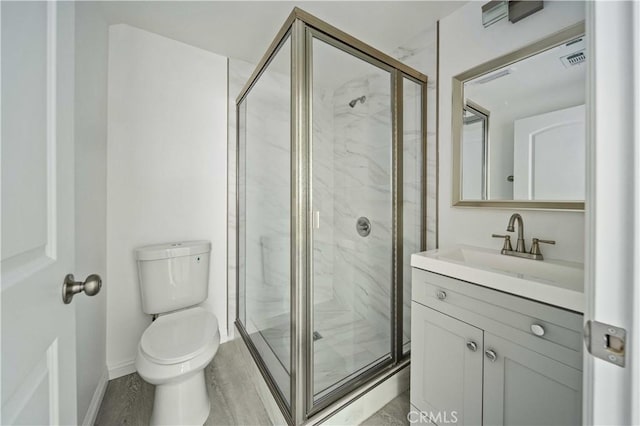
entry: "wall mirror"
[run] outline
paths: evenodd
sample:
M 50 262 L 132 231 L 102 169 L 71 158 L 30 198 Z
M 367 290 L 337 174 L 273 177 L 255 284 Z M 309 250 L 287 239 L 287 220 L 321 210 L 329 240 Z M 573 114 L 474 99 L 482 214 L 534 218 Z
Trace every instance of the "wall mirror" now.
M 480 65 L 453 78 L 452 136 L 453 140 L 453 194 L 452 201 L 454 206 L 583 210 L 585 194 L 585 154 L 586 150 L 585 115 L 586 60 L 584 23 L 579 23 L 514 52 Z

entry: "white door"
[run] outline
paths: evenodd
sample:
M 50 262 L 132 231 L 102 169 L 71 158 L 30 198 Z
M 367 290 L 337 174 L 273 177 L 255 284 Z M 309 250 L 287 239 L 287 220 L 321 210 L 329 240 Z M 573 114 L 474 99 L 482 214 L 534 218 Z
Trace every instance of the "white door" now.
M 584 424 L 609 425 L 640 425 L 640 123 L 640 2 L 602 2 L 587 2 L 587 25 L 589 61 L 587 115 L 589 149 L 588 162 L 588 180 L 585 216 L 586 229 L 585 298 L 585 319 L 625 328 L 627 335 L 624 368 L 594 357 L 585 351 L 583 420 Z M 593 344 L 602 344 L 602 339 L 594 335 Z
M 586 149 L 585 128 L 585 105 L 581 105 L 515 120 L 514 125 L 514 200 L 585 200 L 585 153 Z
M 39 2 L 4 2 L 0 3 L 1 21 L 1 216 L 2 235 L 1 246 L 1 345 L 1 424 L 77 424 L 76 395 L 75 306 L 62 303 L 61 288 L 65 275 L 71 271 L 74 263 L 74 145 L 73 141 L 74 69 L 74 5 L 70 2 L 53 3 Z

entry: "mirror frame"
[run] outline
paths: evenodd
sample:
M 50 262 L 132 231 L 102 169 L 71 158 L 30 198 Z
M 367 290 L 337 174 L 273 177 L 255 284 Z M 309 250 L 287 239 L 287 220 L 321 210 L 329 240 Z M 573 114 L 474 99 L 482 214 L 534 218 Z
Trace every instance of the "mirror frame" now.
M 584 211 L 585 201 L 540 201 L 518 200 L 462 200 L 461 158 L 462 148 L 463 110 L 465 106 L 464 93 L 464 83 L 480 76 L 512 64 L 562 44 L 577 37 L 585 35 L 585 21 L 575 24 L 515 51 L 486 62 L 457 75 L 452 78 L 452 206 L 459 207 L 478 207 L 520 209 Z
M 482 196 L 486 198 L 488 191 L 488 176 L 489 144 L 490 115 L 490 111 L 475 103 L 467 99 L 463 104 L 463 109 L 462 130 L 464 130 L 465 121 L 464 112 L 469 110 L 477 116 L 481 116 L 483 123 L 482 157 L 482 171 L 481 169 L 482 177 L 481 188 Z M 461 156 L 460 161 L 462 162 L 463 158 Z

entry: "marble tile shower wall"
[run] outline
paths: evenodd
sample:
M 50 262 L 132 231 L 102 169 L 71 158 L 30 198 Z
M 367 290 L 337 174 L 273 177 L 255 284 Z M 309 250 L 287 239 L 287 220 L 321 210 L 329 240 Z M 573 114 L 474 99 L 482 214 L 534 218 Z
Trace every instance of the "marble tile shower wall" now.
M 315 305 L 335 299 L 335 269 L 334 260 L 336 251 L 335 246 L 335 209 L 334 188 L 336 183 L 334 169 L 334 136 L 333 90 L 314 86 L 312 131 L 313 135 L 312 156 L 312 196 L 313 210 L 319 213 L 319 229 L 314 229 L 313 242 L 313 268 L 314 280 L 313 297 Z
M 384 333 L 388 332 L 390 316 L 391 238 L 391 146 L 390 83 L 388 74 L 376 70 L 374 73 L 346 83 L 336 89 L 333 98 L 334 132 L 334 153 L 332 161 L 334 177 L 333 197 L 334 201 L 334 229 L 335 251 L 333 260 L 335 271 L 334 282 L 335 298 L 344 306 L 352 309 L 356 319 L 364 318 L 376 329 Z M 363 216 L 371 221 L 371 234 L 363 238 L 356 232 L 356 219 Z M 357 103 L 353 108 L 348 105 L 350 101 L 365 95 L 367 100 L 363 103 Z
M 437 27 L 434 25 L 423 29 L 397 49 L 390 54 L 402 62 L 418 70 L 429 77 L 427 86 L 426 107 L 427 148 L 426 177 L 427 192 L 426 207 L 426 235 L 427 249 L 433 249 L 437 247 L 437 212 L 438 208 L 437 163 L 437 97 Z M 411 292 L 410 267 L 409 269 L 411 251 L 408 247 L 419 247 L 420 219 L 414 219 L 415 227 L 413 231 L 406 226 L 404 232 L 405 249 L 403 254 L 405 267 L 404 272 L 403 286 L 405 313 L 410 309 Z M 405 115 L 404 130 L 405 142 L 420 137 L 415 133 L 417 117 Z M 411 216 L 415 217 L 419 205 L 413 203 L 413 199 L 409 196 L 405 201 L 405 221 L 412 204 L 414 210 Z M 416 155 L 411 148 L 417 146 L 413 143 L 405 143 L 404 152 L 405 158 Z M 405 160 L 405 182 L 410 181 L 415 182 L 415 175 L 418 170 L 408 171 Z M 410 335 L 410 316 L 406 315 L 403 320 L 405 337 Z M 408 103 L 417 106 L 415 100 Z M 405 111 L 408 106 L 405 98 Z
M 397 49 L 390 54 L 400 61 L 416 69 L 429 77 L 427 86 L 426 107 L 427 147 L 427 162 L 426 166 L 427 176 L 426 225 L 427 249 L 437 248 L 437 135 L 436 131 L 437 127 L 436 113 L 437 103 L 437 27 L 434 25 L 423 29 Z
M 427 106 L 427 249 L 435 248 L 437 244 L 437 188 L 436 173 L 437 169 L 436 118 L 436 65 L 437 51 L 435 26 L 422 30 L 392 53 L 394 57 L 428 75 Z M 235 100 L 241 89 L 249 78 L 255 66 L 245 61 L 229 58 L 229 145 L 228 159 L 229 163 L 228 232 L 228 297 L 229 337 L 234 335 L 233 323 L 236 310 L 236 281 L 237 269 L 235 256 L 236 248 L 236 226 L 237 222 L 235 209 L 236 191 L 235 185 L 236 181 L 236 129 Z M 342 298 L 346 302 L 351 300 L 344 287 L 334 281 L 333 276 L 340 276 L 338 266 L 328 261 L 338 256 L 339 251 L 349 254 L 349 244 L 342 244 L 343 248 L 335 244 L 334 233 L 327 232 L 318 237 L 318 244 L 314 251 L 314 268 L 316 268 L 317 280 L 324 283 L 321 287 L 324 291 L 314 295 L 321 301 L 333 295 L 336 299 Z M 333 227 L 334 218 L 330 213 L 337 209 L 330 204 L 338 202 L 328 195 L 329 188 L 333 187 L 335 176 L 329 173 L 329 169 L 316 165 L 314 180 L 316 195 L 314 202 L 322 203 L 322 226 Z M 332 130 L 336 124 L 329 121 L 338 119 L 327 113 L 332 107 L 328 106 L 333 97 L 329 92 L 321 95 L 326 101 L 319 102 L 328 108 L 324 112 L 320 106 L 314 105 L 318 121 L 314 122 L 315 139 L 333 140 Z M 331 150 L 338 151 L 334 143 L 322 143 L 327 152 L 314 151 L 314 155 L 339 155 Z M 351 232 L 355 229 L 354 216 L 349 216 L 344 225 Z M 405 300 L 410 300 L 410 286 L 405 284 Z M 366 307 L 362 304 L 356 308 L 360 314 L 367 313 Z M 348 108 L 347 104 L 353 97 L 343 102 L 344 108 Z M 412 237 L 406 233 L 412 231 L 406 230 L 405 239 Z M 410 254 L 405 251 L 405 263 Z M 323 183 L 326 195 L 322 197 Z M 406 151 L 404 155 L 416 155 Z M 322 123 L 324 114 L 326 123 Z M 382 316 L 377 319 L 382 322 Z

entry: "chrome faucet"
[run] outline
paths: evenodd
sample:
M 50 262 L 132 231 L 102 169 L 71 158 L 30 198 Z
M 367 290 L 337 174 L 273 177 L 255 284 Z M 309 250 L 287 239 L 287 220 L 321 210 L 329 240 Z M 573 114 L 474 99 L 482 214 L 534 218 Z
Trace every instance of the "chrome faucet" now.
M 511 256 L 521 257 L 536 260 L 543 260 L 543 257 L 539 247 L 539 243 L 555 244 L 555 241 L 551 240 L 544 240 L 537 238 L 533 238 L 531 249 L 529 252 L 526 251 L 524 237 L 524 229 L 523 220 L 520 214 L 514 213 L 510 218 L 506 230 L 509 232 L 514 232 L 516 223 L 518 228 L 518 237 L 515 251 L 511 245 L 510 235 L 504 235 L 492 234 L 492 238 L 504 238 L 504 244 L 500 254 Z
M 526 253 L 525 243 L 524 238 L 524 230 L 523 219 L 519 213 L 515 213 L 510 217 L 506 231 L 510 232 L 514 232 L 514 223 L 518 222 L 517 223 L 518 229 L 518 237 L 515 251 L 519 253 Z

